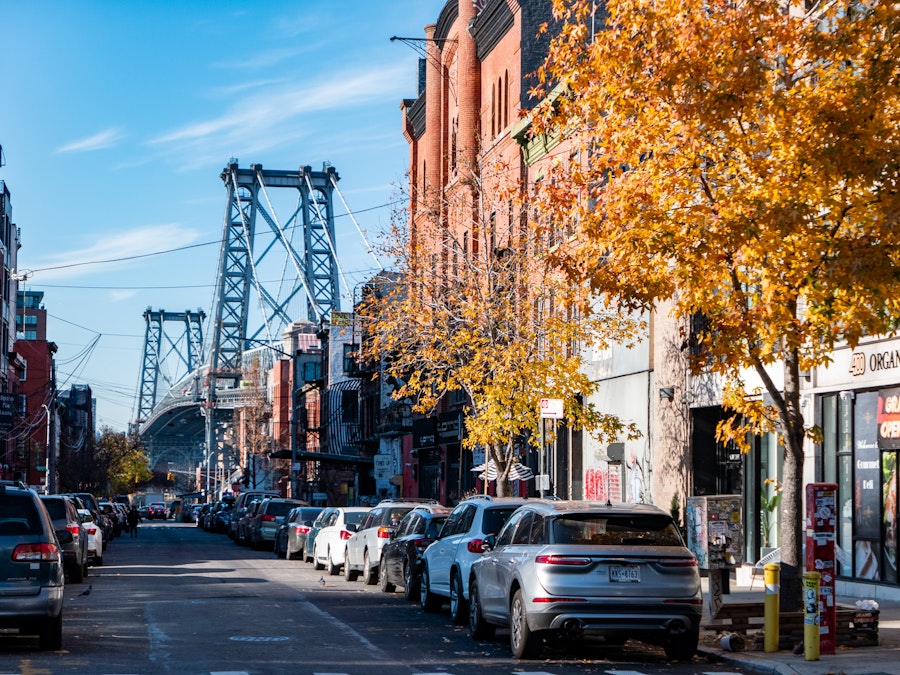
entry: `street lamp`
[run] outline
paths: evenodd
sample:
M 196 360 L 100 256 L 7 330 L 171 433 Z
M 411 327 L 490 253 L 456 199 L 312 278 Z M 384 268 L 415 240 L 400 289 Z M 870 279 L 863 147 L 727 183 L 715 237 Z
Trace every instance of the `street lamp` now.
M 51 483 L 53 474 L 52 472 L 50 444 L 51 434 L 50 424 L 51 420 L 50 410 L 47 404 L 42 403 L 40 407 L 44 409 L 46 413 L 46 434 L 45 451 L 46 455 L 45 466 L 45 472 L 44 489 L 47 494 L 52 494 L 56 491 Z

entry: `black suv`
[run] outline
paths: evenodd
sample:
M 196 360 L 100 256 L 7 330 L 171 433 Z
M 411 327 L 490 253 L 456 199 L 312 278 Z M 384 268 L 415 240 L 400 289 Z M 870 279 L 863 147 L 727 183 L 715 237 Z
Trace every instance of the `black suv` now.
M 73 541 L 71 533 L 63 529 L 57 536 L 49 514 L 34 491 L 0 484 L 0 627 L 18 629 L 21 634 L 38 634 L 40 649 L 55 650 L 62 648 L 62 618 L 64 579 L 63 556 L 61 546 Z

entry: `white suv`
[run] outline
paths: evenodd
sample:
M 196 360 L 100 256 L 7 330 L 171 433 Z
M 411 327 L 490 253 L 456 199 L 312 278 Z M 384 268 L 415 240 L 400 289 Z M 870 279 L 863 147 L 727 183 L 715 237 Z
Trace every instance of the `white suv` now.
M 346 581 L 354 581 L 360 573 L 368 586 L 377 583 L 382 549 L 406 514 L 414 508 L 424 503 L 437 504 L 434 500 L 409 500 L 384 500 L 372 509 L 347 542 L 345 557 L 344 573 Z
M 462 624 L 467 621 L 468 581 L 472 563 L 483 555 L 482 542 L 486 536 L 497 534 L 511 514 L 527 500 L 523 498 L 495 498 L 485 495 L 478 495 L 465 500 L 455 507 L 445 522 L 436 541 L 429 546 L 424 553 L 421 572 L 420 604 L 423 610 L 430 612 L 439 611 L 445 599 L 449 599 L 451 618 L 455 623 Z

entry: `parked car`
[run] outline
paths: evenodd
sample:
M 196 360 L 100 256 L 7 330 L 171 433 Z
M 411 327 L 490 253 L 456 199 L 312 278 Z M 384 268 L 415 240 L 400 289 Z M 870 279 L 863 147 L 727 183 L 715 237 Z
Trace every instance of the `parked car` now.
M 105 544 L 103 531 L 99 524 L 95 520 L 93 513 L 87 509 L 79 509 L 78 512 L 80 516 L 82 524 L 88 536 L 88 560 L 90 566 L 102 566 L 103 562 L 103 553 L 105 548 Z
M 668 659 L 691 660 L 697 648 L 702 607 L 701 588 L 697 560 L 685 546 L 679 530 L 668 513 L 652 505 L 533 500 L 513 513 L 497 537 L 485 537 L 485 552 L 472 566 L 468 582 L 470 633 L 476 638 L 488 637 L 495 625 L 509 626 L 511 651 L 517 659 L 539 656 L 544 637 L 555 633 L 576 636 L 594 632 L 611 638 L 620 644 L 632 637 L 663 645 Z
M 23 635 L 38 634 L 40 649 L 59 650 L 62 645 L 64 574 L 63 546 L 71 542 L 72 535 L 66 528 L 56 534 L 51 518 L 34 491 L 9 485 L 0 485 L 0 627 L 17 629 Z
M 88 574 L 88 537 L 74 503 L 71 498 L 63 495 L 41 495 L 40 500 L 47 510 L 58 538 L 61 532 L 65 530 L 71 534 L 71 540 L 61 546 L 63 554 L 64 566 L 68 581 L 72 583 L 81 583 Z
M 101 513 L 109 519 L 112 525 L 112 538 L 120 536 L 125 526 L 125 520 L 121 518 L 119 512 L 111 502 L 103 500 L 98 500 L 98 505 Z
M 277 531 L 284 519 L 291 509 L 300 506 L 308 506 L 307 502 L 299 500 L 277 497 L 271 497 L 263 500 L 248 525 L 248 541 L 252 548 L 262 548 L 266 547 L 274 549 L 275 537 Z
M 437 505 L 436 500 L 384 500 L 370 510 L 356 531 L 347 542 L 345 555 L 344 574 L 346 581 L 354 581 L 361 573 L 366 585 L 374 585 L 378 580 L 382 549 L 405 515 L 422 502 L 426 502 Z
M 451 619 L 461 625 L 467 618 L 468 587 L 466 582 L 472 563 L 482 555 L 482 543 L 488 535 L 497 534 L 511 514 L 526 501 L 522 498 L 495 498 L 485 495 L 479 495 L 465 500 L 455 507 L 444 523 L 436 541 L 427 548 L 422 558 L 419 600 L 424 611 L 435 612 L 440 609 L 445 599 L 449 599 Z
M 313 522 L 308 533 L 306 535 L 306 539 L 304 553 L 302 558 L 304 562 L 313 562 L 315 540 L 321 530 L 325 525 L 334 511 L 336 507 L 325 507 Z
M 315 569 L 326 569 L 331 576 L 339 574 L 344 563 L 344 558 L 346 543 L 366 516 L 371 507 L 338 507 L 333 511 L 316 537 L 314 543 L 313 560 Z
M 146 519 L 159 519 L 168 520 L 169 512 L 168 508 L 164 502 L 153 502 L 148 507 Z
M 379 567 L 379 578 L 381 590 L 385 592 L 393 592 L 396 586 L 403 586 L 406 600 L 418 600 L 419 584 L 419 572 L 421 557 L 425 550 L 437 537 L 443 524 L 451 511 L 442 505 L 418 505 L 406 514 L 389 540 L 382 549 Z
M 312 528 L 313 523 L 322 511 L 322 507 L 301 506 L 293 508 L 288 514 L 277 530 L 275 542 L 275 552 L 278 557 L 290 559 L 305 559 L 307 535 Z
M 224 502 L 211 513 L 208 522 L 208 529 L 214 532 L 223 533 L 228 532 L 234 511 L 233 502 Z
M 254 490 L 241 491 L 235 498 L 232 516 L 229 523 L 228 536 L 233 539 L 237 540 L 237 533 L 238 525 L 245 514 L 248 507 L 251 501 L 258 501 L 266 497 L 280 497 L 281 493 L 277 491 L 265 490 Z
M 235 542 L 240 545 L 244 546 L 249 545 L 249 527 L 252 520 L 265 498 L 260 498 L 249 501 L 246 507 L 238 520 L 235 530 Z

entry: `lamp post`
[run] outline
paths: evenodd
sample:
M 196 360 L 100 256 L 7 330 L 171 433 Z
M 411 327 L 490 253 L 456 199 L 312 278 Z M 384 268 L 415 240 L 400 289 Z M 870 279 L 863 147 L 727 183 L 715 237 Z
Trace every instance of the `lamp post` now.
M 52 484 L 52 467 L 51 462 L 52 454 L 50 449 L 51 431 L 50 427 L 51 421 L 51 415 L 49 406 L 42 403 L 40 407 L 44 409 L 46 413 L 46 434 L 45 451 L 46 455 L 45 466 L 45 474 L 44 489 L 47 494 L 53 494 L 55 490 Z

